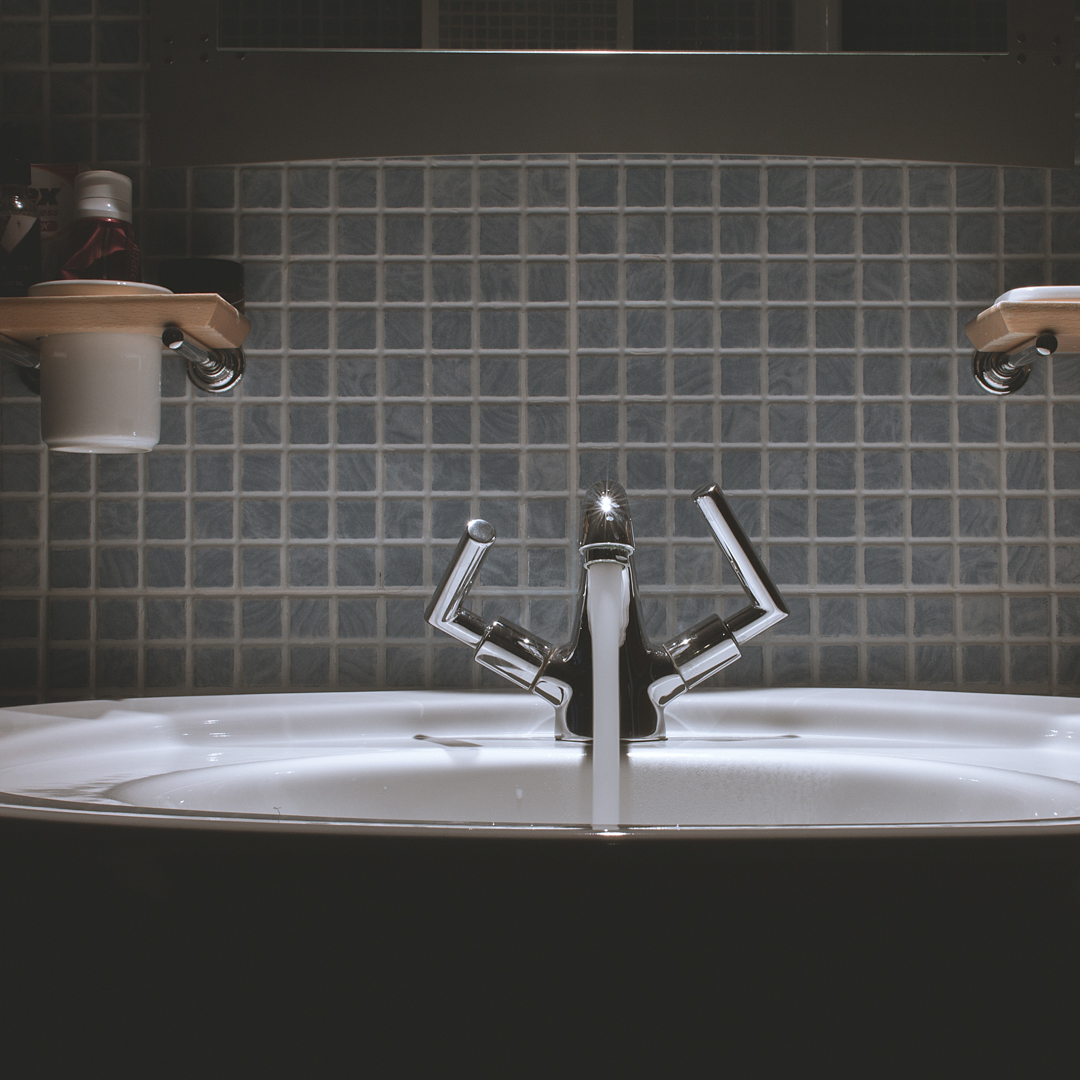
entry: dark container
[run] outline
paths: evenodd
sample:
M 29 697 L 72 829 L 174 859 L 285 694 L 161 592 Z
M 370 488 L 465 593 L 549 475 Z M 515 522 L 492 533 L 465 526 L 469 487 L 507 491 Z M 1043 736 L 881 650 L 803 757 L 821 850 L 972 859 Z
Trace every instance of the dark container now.
M 216 293 L 243 314 L 244 308 L 244 265 L 236 260 L 191 257 L 157 260 L 151 268 L 156 283 L 176 293 Z

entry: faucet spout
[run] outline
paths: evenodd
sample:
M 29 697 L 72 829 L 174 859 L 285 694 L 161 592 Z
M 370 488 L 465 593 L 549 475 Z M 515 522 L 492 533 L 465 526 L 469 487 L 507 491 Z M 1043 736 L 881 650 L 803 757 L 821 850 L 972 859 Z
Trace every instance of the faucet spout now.
M 593 485 L 586 494 L 583 510 L 582 536 L 579 547 L 586 567 L 597 561 L 609 561 L 627 564 L 635 549 L 634 538 L 628 499 L 624 489 L 617 483 L 607 481 Z
M 593 736 L 592 628 L 589 619 L 589 593 L 595 588 L 619 588 L 618 694 L 620 739 L 629 740 L 664 738 L 664 711 L 669 702 L 740 658 L 740 645 L 785 618 L 789 611 L 717 484 L 697 490 L 693 497 L 749 598 L 750 603 L 726 621 L 715 614 L 662 644 L 651 643 L 645 633 L 633 559 L 635 544 L 628 497 L 619 483 L 607 481 L 591 486 L 584 500 L 580 545 L 583 569 L 571 640 L 559 649 L 506 620 L 489 623 L 463 606 L 467 592 L 495 538 L 495 529 L 484 520 L 471 521 L 425 614 L 431 624 L 472 647 L 477 662 L 549 701 L 555 708 L 557 738 L 587 740 Z M 622 573 L 595 575 L 603 584 L 593 583 L 592 566 L 615 563 Z

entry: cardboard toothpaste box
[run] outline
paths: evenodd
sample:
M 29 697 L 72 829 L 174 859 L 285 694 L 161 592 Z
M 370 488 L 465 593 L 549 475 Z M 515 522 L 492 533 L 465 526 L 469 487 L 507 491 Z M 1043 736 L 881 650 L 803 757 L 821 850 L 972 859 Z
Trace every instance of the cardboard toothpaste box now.
M 74 212 L 74 181 L 81 167 L 76 163 L 31 164 L 31 184 L 41 226 L 42 258 L 42 279 L 47 281 L 57 279 L 67 253 L 67 239 Z

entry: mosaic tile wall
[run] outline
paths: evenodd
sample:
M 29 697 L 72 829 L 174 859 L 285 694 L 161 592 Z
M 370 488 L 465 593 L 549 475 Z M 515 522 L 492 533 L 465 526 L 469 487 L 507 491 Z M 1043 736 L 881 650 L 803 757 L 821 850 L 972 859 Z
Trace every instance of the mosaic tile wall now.
M 139 6 L 130 0 L 0 0 L 3 140 L 46 160 L 80 160 L 128 171 L 136 181 L 140 234 L 147 255 L 221 255 L 245 261 L 252 321 L 248 376 L 233 397 L 201 396 L 166 362 L 162 445 L 147 456 L 46 455 L 38 439 L 38 400 L 5 368 L 0 393 L 0 700 L 425 685 L 487 685 L 464 649 L 426 629 L 420 613 L 469 515 L 489 517 L 500 533 L 475 594 L 485 616 L 506 615 L 555 640 L 566 635 L 579 573 L 574 538 L 581 490 L 597 478 L 615 476 L 629 488 L 639 543 L 637 562 L 650 631 L 663 637 L 738 598 L 688 496 L 703 481 L 720 480 L 788 599 L 793 615 L 720 678 L 723 685 L 878 685 L 1073 693 L 1080 684 L 1080 361 L 1059 356 L 1007 402 L 990 398 L 972 385 L 962 324 L 1005 289 L 1033 283 L 1080 283 L 1080 172 L 823 161 L 579 157 L 314 163 L 238 169 L 148 169 Z

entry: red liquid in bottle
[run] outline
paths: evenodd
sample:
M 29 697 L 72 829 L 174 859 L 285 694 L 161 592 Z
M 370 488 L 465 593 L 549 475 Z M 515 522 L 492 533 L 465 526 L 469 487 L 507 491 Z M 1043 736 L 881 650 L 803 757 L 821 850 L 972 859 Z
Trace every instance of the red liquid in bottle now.
M 105 218 L 83 218 L 75 220 L 70 230 L 72 250 L 61 271 L 61 279 L 101 279 L 140 282 L 141 278 L 141 253 L 135 243 L 133 225 L 127 221 Z

